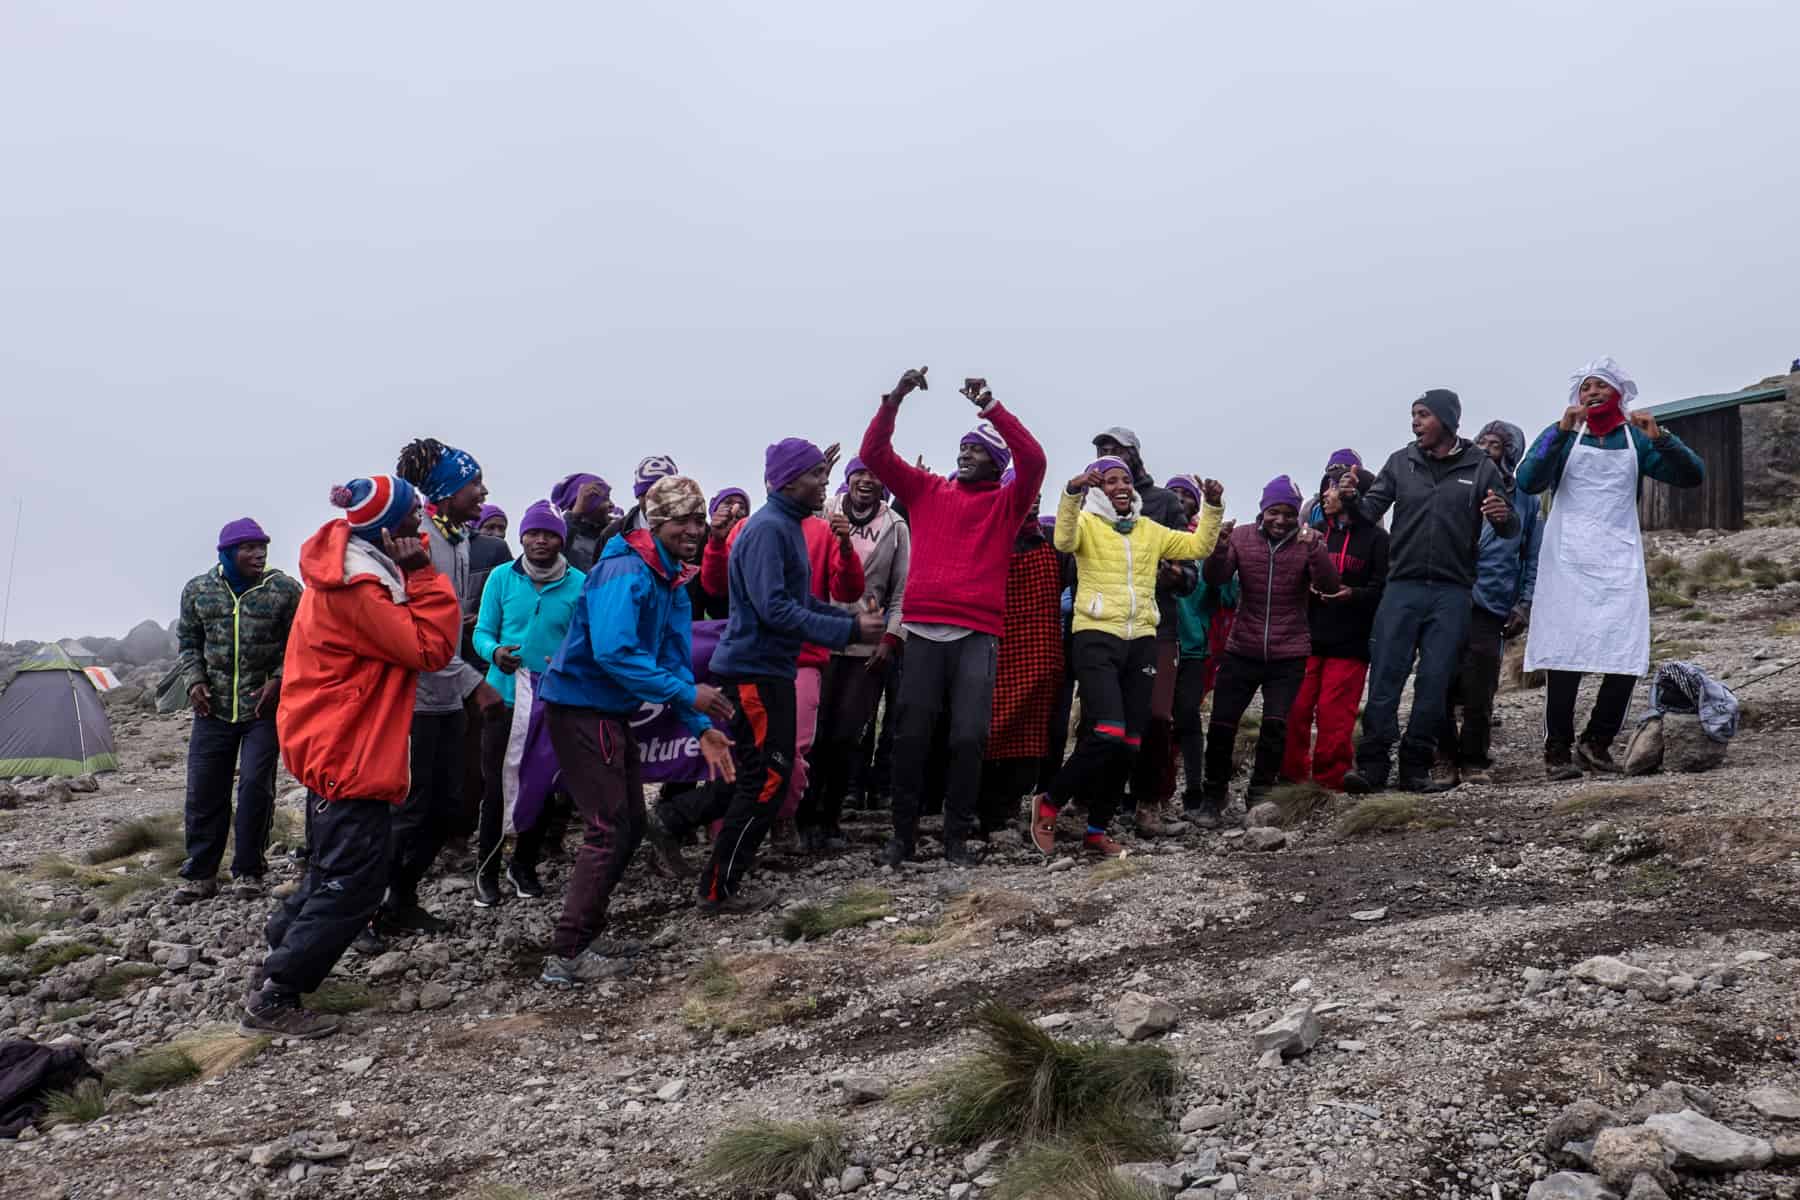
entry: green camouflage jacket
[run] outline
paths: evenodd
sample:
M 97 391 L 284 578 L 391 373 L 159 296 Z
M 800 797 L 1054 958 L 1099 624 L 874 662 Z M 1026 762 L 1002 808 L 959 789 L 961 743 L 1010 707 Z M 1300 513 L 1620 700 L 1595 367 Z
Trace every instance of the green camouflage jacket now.
M 218 566 L 188 582 L 182 593 L 177 631 L 184 690 L 204 681 L 209 686 L 212 716 L 229 722 L 252 720 L 258 693 L 269 679 L 281 676 L 288 635 L 303 589 L 297 581 L 272 568 L 240 597 L 233 594 Z

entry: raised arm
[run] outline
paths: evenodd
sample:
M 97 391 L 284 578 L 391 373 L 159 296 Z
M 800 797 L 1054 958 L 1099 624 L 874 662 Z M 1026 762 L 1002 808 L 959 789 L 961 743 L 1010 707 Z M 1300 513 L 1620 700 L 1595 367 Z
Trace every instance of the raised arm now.
M 983 392 L 987 399 L 979 408 L 981 415 L 990 422 L 1005 441 L 1012 454 L 1012 465 L 1016 477 L 1012 486 L 1016 491 L 1010 507 L 1017 509 L 1015 519 L 1022 521 L 1026 512 L 1040 494 L 1047 470 L 1047 460 L 1042 447 L 1021 421 L 989 393 Z
M 1159 556 L 1163 560 L 1188 560 L 1203 559 L 1212 554 L 1218 543 L 1218 533 L 1223 517 L 1223 506 L 1207 503 L 1200 507 L 1196 529 L 1191 532 L 1164 529 L 1165 537 Z
M 900 404 L 912 390 L 926 388 L 924 368 L 904 373 L 894 391 L 885 395 L 863 438 L 859 453 L 865 465 L 902 503 L 910 507 L 912 501 L 925 487 L 929 478 L 928 473 L 902 460 L 892 447 L 892 437 Z
M 1080 519 L 1084 496 L 1078 493 L 1073 494 L 1064 489 L 1059 501 L 1052 541 L 1055 549 L 1063 553 L 1073 555 L 1077 553 L 1081 545 L 1083 532 Z
M 1394 456 L 1390 456 L 1367 494 L 1359 497 L 1350 509 L 1355 516 L 1370 524 L 1379 524 L 1393 503 L 1396 495 L 1397 482 L 1394 477 Z

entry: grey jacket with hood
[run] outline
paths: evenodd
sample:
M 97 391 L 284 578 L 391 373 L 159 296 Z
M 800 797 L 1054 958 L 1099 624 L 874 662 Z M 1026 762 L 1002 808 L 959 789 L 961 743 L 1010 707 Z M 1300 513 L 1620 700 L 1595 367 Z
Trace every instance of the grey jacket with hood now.
M 865 580 L 865 598 L 872 597 L 881 608 L 886 618 L 886 634 L 901 638 L 901 612 L 910 560 L 910 531 L 906 521 L 884 500 L 873 518 L 862 528 L 853 527 L 852 541 L 861 559 Z M 838 653 L 854 657 L 870 657 L 875 649 L 875 643 L 853 642 Z M 846 497 L 840 494 L 829 498 L 825 509 L 827 517 L 843 510 Z M 853 610 L 856 604 L 838 604 L 842 609 Z

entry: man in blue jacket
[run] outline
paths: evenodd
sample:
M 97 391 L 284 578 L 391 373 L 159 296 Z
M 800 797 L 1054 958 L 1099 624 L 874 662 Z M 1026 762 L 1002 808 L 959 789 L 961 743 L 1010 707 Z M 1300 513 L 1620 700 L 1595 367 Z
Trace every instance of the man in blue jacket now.
M 1539 498 L 1516 488 L 1511 499 L 1520 524 L 1513 534 L 1503 534 L 1491 525 L 1483 525 L 1477 547 L 1476 576 L 1472 591 L 1469 621 L 1459 666 L 1451 682 L 1439 752 L 1444 783 L 1491 784 L 1491 740 L 1493 705 L 1499 682 L 1505 639 L 1518 636 L 1528 625 L 1542 534 Z M 1511 478 L 1524 451 L 1524 434 L 1518 426 L 1495 420 L 1482 428 L 1474 443 Z M 1463 710 L 1459 729 L 1457 709 Z
M 610 539 L 586 580 L 567 635 L 541 682 L 551 741 L 586 830 L 541 978 L 546 982 L 571 985 L 619 974 L 641 947 L 628 941 L 601 938 L 607 903 L 644 834 L 645 801 L 632 718 L 644 704 L 670 705 L 695 737 L 711 772 L 729 783 L 735 778 L 729 740 L 711 722 L 732 720 L 734 709 L 717 688 L 694 682 L 691 645 L 691 609 L 687 590 L 706 535 L 705 496 L 693 480 L 671 475 L 657 481 L 643 497 L 641 508 L 647 527 Z
M 797 661 L 804 643 L 840 650 L 854 640 L 878 642 L 887 627 L 882 612 L 865 610 L 851 614 L 813 597 L 810 580 L 811 567 L 800 522 L 823 506 L 835 449 L 830 455 L 804 439 L 790 438 L 767 447 L 764 472 L 769 502 L 746 521 L 729 558 L 729 622 L 710 663 L 737 715 L 732 720 L 732 746 L 736 764 L 736 784 L 695 789 L 666 799 L 650 817 L 650 836 L 664 845 L 678 844 L 699 827 L 721 817 L 724 821 L 699 882 L 699 910 L 705 914 L 755 912 L 773 901 L 771 892 L 740 888 L 742 877 L 752 863 L 788 785 L 795 759 Z

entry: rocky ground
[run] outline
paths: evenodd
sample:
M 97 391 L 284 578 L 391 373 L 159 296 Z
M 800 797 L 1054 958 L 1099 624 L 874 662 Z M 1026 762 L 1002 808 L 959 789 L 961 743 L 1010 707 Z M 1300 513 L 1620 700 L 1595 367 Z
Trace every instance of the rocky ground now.
M 633 973 L 602 986 L 559 992 L 536 982 L 566 859 L 546 865 L 552 899 L 475 911 L 467 874 L 455 869 L 429 886 L 427 902 L 458 921 L 454 935 L 407 940 L 375 962 L 347 955 L 333 988 L 348 1028 L 325 1042 L 274 1045 L 197 1081 L 113 1103 L 107 1116 L 0 1146 L 6 1196 L 716 1196 L 694 1169 L 711 1137 L 746 1116 L 836 1117 L 849 1129 L 850 1168 L 818 1190 L 979 1200 L 1008 1148 L 934 1145 L 926 1107 L 897 1097 L 970 1049 L 973 1007 L 997 998 L 1068 1038 L 1148 1035 L 1178 1055 L 1183 1080 L 1166 1112 L 1180 1155 L 1137 1171 L 1151 1194 L 1189 1198 L 1606 1196 L 1589 1170 L 1645 1172 L 1678 1197 L 1799 1197 L 1800 1036 L 1800 668 L 1800 582 L 1759 588 L 1734 578 L 1656 617 L 1657 656 L 1689 658 L 1740 688 L 1747 721 L 1721 769 L 1702 775 L 1544 783 L 1536 755 L 1542 692 L 1503 693 L 1498 782 L 1425 800 L 1400 826 L 1344 833 L 1345 800 L 1286 831 L 1284 847 L 1257 852 L 1241 831 L 1137 842 L 1122 864 L 1041 858 L 1010 835 L 984 868 L 876 870 L 879 819 L 855 825 L 852 851 L 823 861 L 771 854 L 761 873 L 790 899 L 830 900 L 867 886 L 876 917 L 819 940 L 790 943 L 776 935 L 780 916 L 704 921 L 684 889 L 634 865 L 618 895 L 614 931 L 653 942 Z M 179 808 L 186 719 L 140 716 L 122 722 L 123 769 L 99 790 L 0 812 L 0 872 L 28 902 L 67 914 L 1 961 L 0 1037 L 77 1038 L 102 1067 L 236 1016 L 271 900 L 226 897 L 195 910 L 172 907 L 166 879 L 109 902 L 104 878 L 44 876 L 48 855 L 77 860 L 122 822 Z M 1794 562 L 1797 531 L 1762 529 L 1722 538 L 1657 538 L 1689 567 L 1708 549 Z

